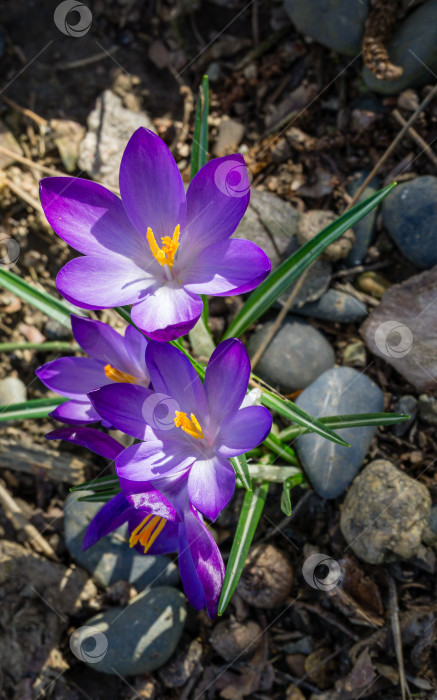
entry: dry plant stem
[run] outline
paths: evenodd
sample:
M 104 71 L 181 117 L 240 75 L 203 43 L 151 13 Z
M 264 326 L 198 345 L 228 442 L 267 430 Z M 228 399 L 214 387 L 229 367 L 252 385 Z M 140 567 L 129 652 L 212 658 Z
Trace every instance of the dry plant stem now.
M 355 194 L 345 211 L 351 208 L 358 200 L 370 182 L 383 164 L 385 162 L 412 125 L 419 115 L 437 94 L 437 84 L 436 84 L 408 120 L 381 157 Z
M 65 173 L 54 168 L 49 167 L 43 165 L 23 156 L 19 155 L 12 151 L 0 145 L 0 152 L 12 158 L 17 162 L 27 166 L 31 169 L 37 170 L 50 176 L 59 177 L 68 177 Z M 116 194 L 119 194 L 119 189 L 116 187 L 112 187 L 108 185 L 105 185 L 106 188 L 110 190 Z
M 48 125 L 48 121 L 37 114 L 31 110 L 27 108 L 22 107 L 17 103 L 4 95 L 1 95 L 1 99 L 9 106 L 13 109 L 19 112 L 25 116 L 31 119 L 41 127 L 45 127 Z
M 399 621 L 399 615 L 398 600 L 396 588 L 393 578 L 388 575 L 387 579 L 389 591 L 389 606 L 391 621 L 392 631 L 398 665 L 400 686 L 401 688 L 402 700 L 406 700 L 407 694 L 410 699 L 412 697 L 406 682 L 405 673 L 400 626 Z
M 10 520 L 17 531 L 24 531 L 30 543 L 37 552 L 44 555 L 51 560 L 58 562 L 59 560 L 51 546 L 49 544 L 32 524 L 28 522 L 17 503 L 0 482 L 0 503 L 3 507 L 5 513 Z
M 110 57 L 115 54 L 118 50 L 119 46 L 113 46 L 107 51 L 103 51 L 93 55 L 80 59 L 66 63 L 62 63 L 55 67 L 59 71 L 64 71 L 84 67 L 88 65 Z
M 413 127 L 408 127 L 408 133 L 415 142 L 422 148 L 424 152 L 435 166 L 437 166 L 437 157 L 431 148 Z M 394 109 L 392 113 L 393 116 L 400 125 L 404 127 L 407 123 L 406 121 L 397 109 Z
M 279 328 L 283 320 L 288 312 L 301 289 L 306 279 L 306 277 L 312 265 L 310 265 L 302 274 L 296 283 L 287 300 L 266 337 L 254 355 L 251 362 L 252 370 L 253 371 L 259 361 Z

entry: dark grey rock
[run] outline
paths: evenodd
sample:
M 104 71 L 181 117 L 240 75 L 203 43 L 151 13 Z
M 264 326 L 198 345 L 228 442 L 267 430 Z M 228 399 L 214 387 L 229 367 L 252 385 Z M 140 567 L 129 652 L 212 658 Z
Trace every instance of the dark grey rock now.
M 82 552 L 82 543 L 84 534 L 90 521 L 102 506 L 102 503 L 78 502 L 78 494 L 70 494 L 66 500 L 64 510 L 66 546 L 79 565 L 86 569 L 101 586 L 106 587 L 115 582 L 121 580 L 129 581 L 137 590 L 141 591 L 147 586 L 161 586 L 177 584 L 179 579 L 177 568 L 166 556 L 142 555 L 134 549 L 129 547 L 129 538 L 126 524 L 98 541 L 94 546 Z
M 437 45 L 435 33 L 435 29 L 437 22 L 437 0 L 428 0 L 426 3 L 416 9 L 403 20 L 397 27 L 387 46 L 389 57 L 392 64 L 403 68 L 403 74 L 399 79 L 391 81 L 385 80 L 380 80 L 365 67 L 362 75 L 369 88 L 381 94 L 388 95 L 397 94 L 409 87 L 417 87 L 424 84 L 433 82 L 433 72 L 437 71 Z
M 296 641 L 289 642 L 283 646 L 283 652 L 290 654 L 302 654 L 307 655 L 311 654 L 314 650 L 314 641 L 311 637 L 307 636 L 301 638 Z
M 311 37 L 323 45 L 340 53 L 348 55 L 358 54 L 361 49 L 361 43 L 364 32 L 365 21 L 368 13 L 368 0 L 363 0 L 359 2 L 350 2 L 350 0 L 305 0 L 285 0 L 284 7 L 298 31 Z
M 305 280 L 294 301 L 292 307 L 293 312 L 307 303 L 315 301 L 321 297 L 327 290 L 331 281 L 332 267 L 330 263 L 320 258 L 318 258 L 309 268 L 306 275 Z M 285 252 L 285 258 L 289 257 L 301 247 L 295 235 L 289 242 Z M 290 285 L 278 299 L 279 305 L 284 305 L 287 301 L 291 292 L 299 280 Z
M 346 265 L 353 266 L 361 264 L 365 257 L 373 235 L 376 217 L 378 209 L 374 209 L 362 219 L 354 224 L 353 229 L 355 236 L 355 242 L 349 254 L 346 259 Z M 360 203 L 374 194 L 379 188 L 379 182 L 377 176 L 371 180 L 356 203 Z M 348 188 L 349 193 L 354 196 L 368 175 L 367 170 L 360 173 L 357 173 Z
M 74 633 L 70 642 L 73 653 L 90 666 L 93 670 L 114 675 L 125 676 L 147 673 L 163 666 L 175 650 L 180 639 L 186 618 L 185 600 L 183 594 L 171 587 L 162 587 L 144 591 L 137 596 L 124 608 L 116 607 L 99 614 L 88 620 L 85 625 Z
M 285 393 L 305 388 L 328 368 L 333 366 L 335 362 L 334 350 L 326 339 L 320 332 L 304 321 L 291 316 L 287 316 L 256 366 L 256 374 L 269 384 L 278 388 Z M 273 322 L 268 322 L 250 338 L 248 345 L 249 354 L 253 356 L 270 330 Z
M 393 410 L 396 413 L 410 415 L 409 419 L 403 422 L 391 426 L 392 432 L 398 437 L 405 435 L 409 430 L 413 424 L 416 418 L 418 409 L 417 406 L 418 403 L 415 397 L 411 395 L 403 395 L 396 403 Z
M 340 524 L 343 535 L 356 556 L 370 564 L 379 564 L 400 559 L 408 559 L 417 554 L 421 545 L 421 538 L 428 523 L 431 506 L 431 499 L 427 488 L 416 479 L 410 477 L 388 461 L 383 459 L 372 461 L 354 481 L 345 499 L 341 513 Z
M 340 496 L 358 472 L 377 427 L 344 428 L 335 432 L 352 446 L 344 447 L 327 440 L 316 434 L 301 435 L 297 440 L 297 451 L 303 467 L 316 492 L 324 498 L 335 498 Z M 299 396 L 296 402 L 299 407 L 315 417 L 346 414 L 380 412 L 383 408 L 384 401 L 381 389 L 364 374 L 352 368 L 338 367 L 327 370 Z
M 383 223 L 391 237 L 402 252 L 413 264 L 423 268 L 429 268 L 437 264 L 437 177 L 431 176 L 423 176 L 396 187 L 384 201 L 382 207 Z
M 379 306 L 375 309 L 361 327 L 360 332 L 368 348 L 375 354 L 390 364 L 414 386 L 421 391 L 435 391 L 437 387 L 437 335 L 435 301 L 437 297 L 437 266 L 432 269 L 414 276 L 399 285 L 394 285 L 386 291 Z
M 313 302 L 307 303 L 299 308 L 293 308 L 293 312 L 298 314 L 307 316 L 318 319 L 344 323 L 353 323 L 362 321 L 368 314 L 367 307 L 357 299 L 349 294 L 333 289 L 329 289 L 321 298 Z
M 0 380 L 0 406 L 4 406 L 6 407 L 10 405 L 26 401 L 27 397 L 27 392 L 25 384 L 18 378 L 10 376 Z
M 427 524 L 425 529 L 422 535 L 422 539 L 425 544 L 433 546 L 437 545 L 437 504 L 432 506 Z

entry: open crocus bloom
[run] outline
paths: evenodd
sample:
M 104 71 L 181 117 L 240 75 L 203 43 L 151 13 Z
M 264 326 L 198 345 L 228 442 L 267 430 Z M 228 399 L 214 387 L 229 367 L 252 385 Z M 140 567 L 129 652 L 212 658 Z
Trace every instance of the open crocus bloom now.
M 101 322 L 72 315 L 71 319 L 74 338 L 89 357 L 65 357 L 57 359 L 42 366 L 36 370 L 36 374 L 48 388 L 71 400 L 57 407 L 50 415 L 59 421 L 77 425 L 97 422 L 101 419 L 86 394 L 109 383 L 132 383 L 147 387 L 150 381 L 145 364 L 145 353 L 147 341 L 143 335 L 131 326 L 127 326 L 124 337 L 107 325 Z
M 202 306 L 200 295 L 227 295 L 247 292 L 255 288 L 271 270 L 270 261 L 262 250 L 252 242 L 231 238 L 249 203 L 250 186 L 244 159 L 238 154 L 212 160 L 201 169 L 192 181 L 186 195 L 178 167 L 165 143 L 151 131 L 140 127 L 132 136 L 125 150 L 120 167 L 120 185 L 121 199 L 99 184 L 78 178 L 52 177 L 42 179 L 40 187 L 41 202 L 48 221 L 60 237 L 84 255 L 67 263 L 58 274 L 57 286 L 63 296 L 81 308 L 98 309 L 133 303 L 132 316 L 134 323 L 150 337 L 160 341 L 172 340 L 187 333 L 200 317 Z
M 116 459 L 116 470 L 122 484 L 126 480 L 143 484 L 187 474 L 187 492 L 191 505 L 213 521 L 231 499 L 235 486 L 235 472 L 228 458 L 245 453 L 263 441 L 271 429 L 272 419 L 269 412 L 262 406 L 241 407 L 246 394 L 250 373 L 249 357 L 242 343 L 236 339 L 229 339 L 219 345 L 209 360 L 203 385 L 192 365 L 182 352 L 172 346 L 149 341 L 146 351 L 146 364 L 155 393 L 141 386 L 130 384 L 109 385 L 89 394 L 96 411 L 106 420 L 120 430 L 144 442 L 127 447 Z
M 188 497 L 186 475 L 158 481 L 159 491 L 151 484 L 123 481 L 123 492 L 116 495 L 103 506 L 90 523 L 84 537 L 82 548 L 86 549 L 96 543 L 100 538 L 121 526 L 124 522 L 128 522 L 129 545 L 142 554 L 167 554 L 177 552 L 181 577 L 188 600 L 197 610 L 206 607 L 210 618 L 215 617 L 224 576 L 224 565 L 218 547 L 204 524 L 202 517 L 190 503 Z M 91 428 L 77 428 L 65 427 L 48 433 L 47 439 L 62 439 L 87 447 L 99 455 L 111 459 L 123 450 L 122 445 L 109 436 Z

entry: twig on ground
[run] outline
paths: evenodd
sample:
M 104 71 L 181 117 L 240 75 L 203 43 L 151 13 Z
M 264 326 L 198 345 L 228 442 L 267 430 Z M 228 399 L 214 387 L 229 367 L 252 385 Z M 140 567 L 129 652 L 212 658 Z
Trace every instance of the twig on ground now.
M 48 558 L 54 561 L 58 562 L 59 560 L 51 546 L 42 536 L 38 531 L 27 519 L 19 506 L 3 485 L 0 482 L 0 504 L 2 505 L 6 515 L 12 523 L 15 529 L 19 531 L 24 531 L 30 544 L 38 553 L 43 554 Z
M 353 197 L 346 209 L 346 211 L 349 209 L 357 202 L 364 191 L 373 178 L 407 132 L 418 116 L 432 100 L 437 94 L 437 83 L 430 91 L 402 128 L 383 154 L 367 177 L 365 179 Z
M 407 694 L 410 699 L 411 698 L 411 694 L 406 682 L 401 634 L 399 619 L 399 615 L 398 600 L 395 582 L 391 576 L 387 574 L 387 579 L 389 591 L 389 608 L 395 649 L 398 665 L 400 686 L 401 688 L 402 700 L 406 700 Z
M 411 125 L 407 130 L 412 139 L 422 148 L 424 152 L 435 166 L 437 166 L 437 157 L 434 153 L 430 145 L 426 143 L 426 142 L 414 128 Z M 407 123 L 407 122 L 396 108 L 392 113 L 393 116 L 400 125 L 404 127 Z
M 311 264 L 301 275 L 293 288 L 282 309 L 279 313 L 274 323 L 270 329 L 266 337 L 254 355 L 251 362 L 252 370 L 253 371 L 259 361 L 273 338 L 300 291 L 306 279 L 308 273 L 311 267 Z

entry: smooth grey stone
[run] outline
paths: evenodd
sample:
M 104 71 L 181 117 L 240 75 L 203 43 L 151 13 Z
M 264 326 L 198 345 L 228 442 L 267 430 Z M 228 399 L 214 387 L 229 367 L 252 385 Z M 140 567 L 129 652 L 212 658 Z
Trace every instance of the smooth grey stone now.
M 341 512 L 340 525 L 344 537 L 356 556 L 371 564 L 380 564 L 398 559 L 408 559 L 416 555 L 420 550 L 422 537 L 429 520 L 431 505 L 431 497 L 425 485 L 407 475 L 386 459 L 378 459 L 367 465 L 354 481 L 346 496 Z
M 333 289 L 329 289 L 321 298 L 316 301 L 308 303 L 298 308 L 293 308 L 293 312 L 302 315 L 308 316 L 313 318 L 335 322 L 346 323 L 353 323 L 362 321 L 368 314 L 367 307 L 360 301 L 354 297 L 346 293 Z
M 6 407 L 13 404 L 25 402 L 27 399 L 27 392 L 25 384 L 18 378 L 10 376 L 0 380 L 0 406 L 4 406 Z
M 384 225 L 393 240 L 408 260 L 419 267 L 424 268 L 429 268 L 437 264 L 437 176 L 423 176 L 396 187 L 383 202 L 382 211 Z
M 333 366 L 335 362 L 335 354 L 333 348 L 322 334 L 306 322 L 290 315 L 286 317 L 256 366 L 256 374 L 268 383 L 286 393 L 305 388 L 328 368 Z M 248 352 L 252 358 L 274 323 L 268 322 L 259 330 L 254 333 L 248 342 Z
M 125 608 L 118 607 L 110 609 L 91 618 L 84 624 L 85 631 L 83 635 L 74 633 L 71 645 L 73 653 L 93 669 L 100 672 L 121 676 L 137 675 L 150 672 L 163 666 L 175 650 L 182 634 L 186 618 L 186 609 L 184 595 L 172 587 L 162 587 L 144 591 L 131 600 Z
M 394 285 L 385 292 L 380 303 L 361 326 L 360 332 L 367 346 L 372 352 L 390 364 L 415 387 L 421 391 L 435 391 L 437 386 L 437 331 L 436 326 L 437 266 L 430 270 L 417 274 L 398 285 Z
M 360 427 L 335 430 L 337 434 L 350 444 L 348 448 L 332 442 L 314 433 L 300 436 L 297 440 L 297 452 L 303 467 L 316 492 L 324 498 L 335 498 L 340 496 L 358 472 L 377 427 Z M 316 418 L 335 415 L 378 412 L 382 411 L 384 402 L 382 390 L 364 374 L 352 368 L 344 367 L 336 367 L 328 370 L 314 381 L 298 398 L 295 404 Z
M 430 396 L 425 394 L 419 396 L 418 405 L 418 409 L 420 418 L 425 422 L 432 425 L 437 425 L 437 400 L 434 396 Z
M 311 637 L 307 636 L 301 638 L 296 641 L 289 642 L 283 646 L 283 652 L 290 654 L 302 654 L 307 655 L 311 654 L 314 650 L 314 641 Z
M 409 87 L 417 87 L 424 84 L 433 82 L 433 72 L 437 72 L 437 48 L 436 35 L 437 13 L 437 0 L 430 0 L 410 13 L 397 27 L 387 46 L 389 57 L 392 64 L 403 68 L 403 73 L 396 81 L 380 80 L 365 67 L 363 71 L 363 77 L 368 87 L 376 92 L 386 95 L 392 95 L 397 94 Z
M 292 308 L 293 312 L 301 307 L 306 303 L 315 301 L 321 297 L 328 289 L 332 273 L 332 265 L 319 257 L 308 269 L 304 282 L 293 303 Z M 289 257 L 301 247 L 295 235 L 290 240 L 285 252 L 285 258 Z M 282 307 L 287 301 L 291 292 L 299 280 L 297 280 L 285 290 L 285 292 L 278 298 L 278 302 Z
M 233 236 L 239 238 L 250 240 L 260 246 L 268 256 L 274 269 L 289 255 L 288 248 L 296 233 L 300 214 L 291 204 L 272 193 L 252 189 L 249 207 Z
M 73 493 L 67 497 L 64 508 L 64 522 L 66 546 L 79 565 L 86 569 L 101 586 L 106 587 L 115 582 L 121 580 L 129 581 L 136 589 L 140 591 L 149 586 L 157 586 L 176 585 L 179 580 L 177 566 L 166 557 L 161 555 L 142 555 L 134 549 L 129 547 L 129 537 L 126 524 L 100 539 L 96 544 L 85 551 L 81 550 L 84 535 L 89 523 L 104 504 L 78 501 L 79 494 Z
M 362 0 L 358 2 L 352 2 L 348 0 L 300 0 L 284 0 L 284 7 L 298 31 L 311 37 L 319 43 L 335 51 L 348 55 L 353 55 L 360 52 L 368 10 L 368 0 Z
M 377 213 L 377 208 L 375 208 L 361 220 L 354 224 L 353 229 L 355 236 L 355 242 L 351 250 L 346 259 L 346 265 L 351 266 L 360 265 L 364 259 L 372 239 Z M 379 188 L 379 182 L 376 176 L 369 183 L 356 203 L 360 203 L 374 194 Z M 364 171 L 356 175 L 358 176 L 353 179 L 348 188 L 348 192 L 353 196 L 355 195 L 369 173 Z
M 392 432 L 398 437 L 400 437 L 407 433 L 413 424 L 416 418 L 418 409 L 418 403 L 416 398 L 411 395 L 404 395 L 396 403 L 393 409 L 394 413 L 398 413 L 410 415 L 409 419 L 403 422 L 391 426 Z

